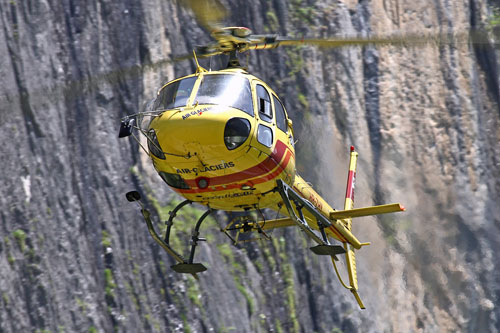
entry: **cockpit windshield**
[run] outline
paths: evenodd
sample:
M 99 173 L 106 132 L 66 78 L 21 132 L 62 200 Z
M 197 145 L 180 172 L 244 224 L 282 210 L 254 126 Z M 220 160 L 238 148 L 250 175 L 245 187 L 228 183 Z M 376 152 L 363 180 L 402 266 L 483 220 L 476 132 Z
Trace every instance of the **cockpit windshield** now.
M 249 80 L 242 76 L 231 74 L 204 74 L 195 99 L 192 104 L 214 104 L 232 107 L 243 111 L 252 116 L 254 115 L 253 109 L 251 88 Z M 188 100 L 193 90 L 195 83 L 198 78 L 197 76 L 193 76 L 181 80 L 175 81 L 169 84 L 162 89 L 154 103 L 154 110 L 166 110 L 174 108 L 186 106 Z
M 229 106 L 243 111 L 252 116 L 254 116 L 251 90 L 249 80 L 242 76 L 231 74 L 215 74 L 211 75 L 204 75 L 196 96 L 193 103 L 204 104 L 215 104 Z
M 188 98 L 191 94 L 192 90 L 197 78 L 193 76 L 180 80 L 174 82 L 168 85 L 162 89 L 154 104 L 154 110 L 165 110 L 180 107 L 186 106 Z

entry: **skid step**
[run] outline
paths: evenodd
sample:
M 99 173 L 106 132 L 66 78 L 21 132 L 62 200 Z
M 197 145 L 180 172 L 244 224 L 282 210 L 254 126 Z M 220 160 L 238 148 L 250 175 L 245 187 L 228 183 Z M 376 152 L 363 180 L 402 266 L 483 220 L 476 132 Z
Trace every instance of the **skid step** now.
M 171 267 L 175 272 L 180 273 L 186 273 L 190 274 L 199 273 L 207 270 L 207 269 L 203 264 L 199 263 L 191 263 L 193 264 L 185 263 L 179 263 L 177 264 L 171 266 Z
M 344 248 L 342 246 L 336 245 L 321 244 L 310 248 L 316 255 L 328 255 L 332 256 L 345 253 L 346 252 Z

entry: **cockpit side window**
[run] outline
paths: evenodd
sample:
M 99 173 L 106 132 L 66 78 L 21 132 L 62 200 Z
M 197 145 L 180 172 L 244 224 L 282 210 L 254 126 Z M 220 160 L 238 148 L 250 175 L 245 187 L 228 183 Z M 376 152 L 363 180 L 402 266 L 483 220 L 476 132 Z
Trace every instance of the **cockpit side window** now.
M 271 122 L 273 117 L 271 106 L 271 103 L 269 94 L 265 88 L 261 85 L 258 84 L 256 87 L 258 108 L 259 110 L 259 115 L 262 120 L 269 122 Z
M 286 114 L 283 106 L 276 96 L 273 95 L 273 99 L 275 107 L 276 119 L 276 123 L 278 128 L 284 132 L 286 133 L 287 131 L 287 123 Z
M 179 107 L 186 106 L 188 100 L 190 96 L 197 78 L 195 77 L 189 77 L 184 79 L 176 81 L 164 87 L 160 92 L 154 104 L 154 110 L 165 110 L 174 108 Z
M 194 103 L 203 104 L 213 104 L 229 106 L 240 110 L 252 116 L 254 116 L 251 90 L 249 80 L 245 77 L 239 75 L 229 74 L 210 74 L 208 75 L 204 75 L 197 93 Z

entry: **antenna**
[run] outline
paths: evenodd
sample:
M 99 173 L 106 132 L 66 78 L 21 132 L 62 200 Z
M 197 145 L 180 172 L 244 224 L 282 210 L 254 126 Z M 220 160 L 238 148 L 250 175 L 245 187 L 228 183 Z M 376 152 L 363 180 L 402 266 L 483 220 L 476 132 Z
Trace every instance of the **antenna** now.
M 207 72 L 207 70 L 200 66 L 197 58 L 195 50 L 193 50 L 193 53 L 197 68 L 196 70 L 196 74 L 203 72 Z

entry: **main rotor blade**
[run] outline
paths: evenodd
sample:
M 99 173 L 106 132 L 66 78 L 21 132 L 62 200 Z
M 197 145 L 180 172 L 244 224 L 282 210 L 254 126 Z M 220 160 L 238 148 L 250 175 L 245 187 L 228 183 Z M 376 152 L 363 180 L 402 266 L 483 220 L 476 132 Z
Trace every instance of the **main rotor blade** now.
M 222 20 L 228 16 L 228 11 L 226 7 L 218 0 L 181 0 L 181 4 L 185 7 L 191 9 L 198 23 L 205 28 L 210 32 L 219 28 L 221 28 L 221 24 Z
M 275 42 L 278 46 L 301 45 L 311 45 L 320 47 L 331 48 L 351 46 L 362 46 L 366 45 L 381 46 L 420 47 L 418 46 L 440 46 L 447 45 L 470 44 L 482 45 L 489 44 L 497 44 L 498 37 L 491 33 L 479 31 L 471 31 L 467 32 L 448 33 L 428 34 L 419 34 L 417 33 L 386 36 L 350 37 L 341 37 L 322 39 L 277 37 Z
M 119 82 L 131 78 L 136 77 L 142 74 L 146 71 L 152 71 L 166 65 L 171 64 L 193 58 L 193 53 L 190 53 L 159 60 L 155 62 L 132 66 L 118 69 L 103 73 L 99 73 L 76 80 L 69 81 L 62 84 L 48 86 L 40 85 L 36 88 L 25 92 L 26 96 L 24 96 L 18 92 L 5 91 L 7 98 L 0 100 L 0 109 L 7 109 L 11 100 L 21 98 L 30 98 L 31 103 L 38 104 L 45 100 L 56 100 L 63 99 L 72 100 L 93 90 L 98 88 L 102 83 L 107 83 L 113 86 Z

